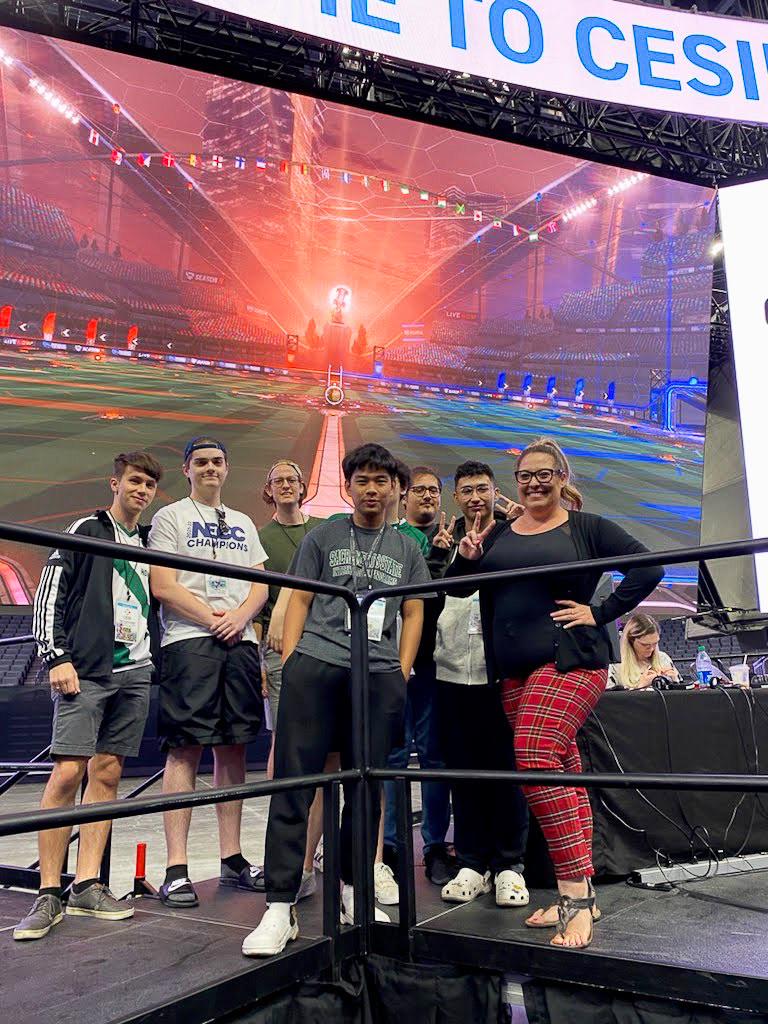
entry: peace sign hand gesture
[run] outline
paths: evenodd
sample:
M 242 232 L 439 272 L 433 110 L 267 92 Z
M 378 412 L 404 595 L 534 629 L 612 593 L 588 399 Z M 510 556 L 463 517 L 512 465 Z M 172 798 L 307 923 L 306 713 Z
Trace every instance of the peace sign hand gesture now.
M 508 498 L 501 494 L 499 494 L 497 499 L 500 509 L 505 515 L 508 520 L 513 521 L 523 515 L 526 507 Z
M 493 518 L 484 530 L 480 531 L 481 515 L 478 513 L 475 518 L 473 528 L 462 539 L 459 545 L 459 554 L 466 559 L 471 560 L 477 560 L 483 555 L 483 544 L 496 524 Z
M 450 550 L 453 546 L 453 534 L 456 522 L 455 516 L 452 516 L 449 526 L 446 528 L 446 514 L 443 512 L 440 517 L 439 528 L 432 542 L 434 546 L 446 550 Z

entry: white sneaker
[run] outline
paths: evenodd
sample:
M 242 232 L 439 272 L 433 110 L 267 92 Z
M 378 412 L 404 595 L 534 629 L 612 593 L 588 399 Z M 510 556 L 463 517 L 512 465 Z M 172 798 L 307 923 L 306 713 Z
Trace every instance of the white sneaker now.
M 441 896 L 444 901 L 455 903 L 468 903 L 482 895 L 489 893 L 491 889 L 491 875 L 488 871 L 484 875 L 470 868 L 462 868 L 455 877 L 442 888 Z
M 259 925 L 243 940 L 242 953 L 247 956 L 260 957 L 272 956 L 282 952 L 288 943 L 298 937 L 299 931 L 295 906 L 287 903 L 275 903 L 268 905 Z
M 384 905 L 395 905 L 399 903 L 399 888 L 394 876 L 393 872 L 389 865 L 382 862 L 378 862 L 374 864 L 373 872 L 376 901 Z
M 296 898 L 297 902 L 314 894 L 317 890 L 317 879 L 314 871 L 303 871 L 301 883 Z
M 526 906 L 529 902 L 529 894 L 523 876 L 517 871 L 508 869 L 497 873 L 495 880 L 495 897 L 497 906 Z
M 354 889 L 352 885 L 348 884 L 344 884 L 342 888 L 341 901 L 341 909 L 340 918 L 342 924 L 354 924 Z M 375 921 L 382 923 L 390 922 L 390 918 L 385 912 L 375 907 Z
M 313 867 L 315 871 L 322 873 L 323 869 L 324 849 L 323 837 L 321 835 L 313 857 Z

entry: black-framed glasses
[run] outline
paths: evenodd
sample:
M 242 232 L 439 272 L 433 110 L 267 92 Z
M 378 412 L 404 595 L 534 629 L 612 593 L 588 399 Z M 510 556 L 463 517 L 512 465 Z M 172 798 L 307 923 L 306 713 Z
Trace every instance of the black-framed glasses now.
M 534 471 L 522 470 L 514 472 L 515 478 L 518 484 L 528 484 L 534 477 L 539 483 L 546 484 L 551 483 L 555 475 L 563 476 L 562 470 L 546 468 Z
M 226 521 L 224 509 L 216 508 L 214 510 L 217 517 L 218 533 L 220 537 L 227 537 L 230 533 L 230 529 Z
M 417 485 L 410 488 L 413 494 L 420 497 L 426 494 L 435 497 L 440 496 L 440 488 L 436 486 Z

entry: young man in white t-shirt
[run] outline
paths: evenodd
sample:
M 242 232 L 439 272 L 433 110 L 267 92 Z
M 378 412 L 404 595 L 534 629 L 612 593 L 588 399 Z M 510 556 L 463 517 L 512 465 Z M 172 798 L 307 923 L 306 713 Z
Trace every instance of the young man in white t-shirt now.
M 163 627 L 158 729 L 161 746 L 167 753 L 163 790 L 167 794 L 193 790 L 203 746 L 213 748 L 215 786 L 242 784 L 245 778 L 245 746 L 259 734 L 263 713 L 257 640 L 252 620 L 267 600 L 267 585 L 196 572 L 152 566 L 151 591 L 160 602 Z M 148 545 L 153 549 L 262 570 L 266 556 L 251 518 L 222 504 L 221 492 L 229 471 L 225 445 L 210 437 L 199 437 L 186 445 L 183 470 L 191 485 L 190 496 L 161 509 L 154 517 Z M 164 904 L 178 908 L 194 907 L 199 902 L 187 869 L 187 842 L 192 809 L 181 809 L 164 813 L 167 848 L 167 873 L 159 895 Z M 241 800 L 217 804 L 222 885 L 255 891 L 260 872 L 243 857 L 240 844 Z

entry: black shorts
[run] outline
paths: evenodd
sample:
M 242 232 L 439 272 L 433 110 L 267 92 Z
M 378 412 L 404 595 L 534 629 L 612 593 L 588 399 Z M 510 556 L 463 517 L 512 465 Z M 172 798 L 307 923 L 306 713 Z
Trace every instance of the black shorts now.
M 211 636 L 178 641 L 162 648 L 159 694 L 158 735 L 161 750 L 192 745 L 208 746 L 242 744 L 255 740 L 260 730 L 263 717 L 259 655 L 257 644 L 242 642 L 231 648 Z

